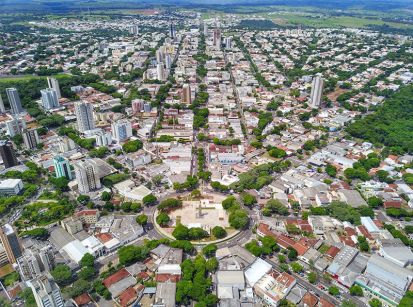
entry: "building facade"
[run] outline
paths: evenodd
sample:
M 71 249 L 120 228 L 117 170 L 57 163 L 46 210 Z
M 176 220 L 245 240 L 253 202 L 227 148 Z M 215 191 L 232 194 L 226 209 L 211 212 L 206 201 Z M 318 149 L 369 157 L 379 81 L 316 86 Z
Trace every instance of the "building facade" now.
M 70 180 L 74 179 L 73 178 L 72 173 L 70 167 L 69 161 L 63 157 L 61 156 L 57 156 L 53 158 L 54 167 L 56 175 L 57 178 L 64 177 Z
M 323 86 L 324 82 L 321 76 L 322 75 L 316 75 L 313 79 L 312 85 L 310 98 L 311 102 L 311 106 L 314 108 L 318 108 L 321 104 L 321 102 L 323 91 Z
M 23 112 L 23 108 L 22 107 L 20 98 L 18 92 L 16 88 L 8 88 L 7 87 L 6 92 L 9 102 L 11 109 L 12 114 L 19 114 Z
M 101 185 L 99 177 L 97 172 L 98 172 L 97 168 L 95 164 L 92 160 L 87 160 L 83 161 L 79 161 L 74 165 L 75 169 L 75 174 L 78 185 L 79 193 L 87 193 L 94 190 L 100 189 Z
M 27 131 L 23 132 L 23 139 L 25 147 L 30 150 L 36 148 L 39 143 L 40 143 L 40 139 L 38 135 L 37 129 L 31 129 L 29 130 L 25 130 Z
M 41 90 L 41 97 L 42 105 L 45 110 L 50 110 L 59 107 L 59 103 L 57 93 L 53 88 L 49 88 Z
M 76 102 L 75 105 L 75 113 L 77 120 L 77 126 L 79 131 L 82 132 L 89 130 L 95 129 L 95 125 L 93 115 L 93 105 L 87 102 Z
M 132 126 L 129 120 L 124 119 L 116 122 L 112 124 L 112 131 L 113 137 L 116 141 L 121 142 L 125 141 L 131 137 L 132 137 Z
M 48 87 L 52 89 L 56 92 L 57 98 L 59 99 L 61 98 L 61 94 L 58 80 L 55 78 L 51 77 L 47 77 L 47 79 Z
M 38 307 L 64 307 L 64 302 L 59 288 L 52 277 L 49 273 L 46 273 L 41 276 L 27 282 L 28 286 L 31 288 L 36 301 Z
M 15 152 L 11 143 L 7 141 L 0 141 L 0 154 L 2 158 L 5 168 L 9 168 L 18 165 L 18 162 L 16 157 Z

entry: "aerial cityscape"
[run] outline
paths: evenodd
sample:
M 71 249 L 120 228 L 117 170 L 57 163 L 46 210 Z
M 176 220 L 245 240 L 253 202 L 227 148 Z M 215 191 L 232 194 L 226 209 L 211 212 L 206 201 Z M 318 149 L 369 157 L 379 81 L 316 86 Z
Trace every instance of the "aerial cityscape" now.
M 313 0 L 211 1 L 185 0 L 55 1 L 45 0 L 0 0 L 0 307 L 134 306 L 149 307 L 209 307 L 300 306 L 304 307 L 413 306 L 413 2 L 406 0 Z

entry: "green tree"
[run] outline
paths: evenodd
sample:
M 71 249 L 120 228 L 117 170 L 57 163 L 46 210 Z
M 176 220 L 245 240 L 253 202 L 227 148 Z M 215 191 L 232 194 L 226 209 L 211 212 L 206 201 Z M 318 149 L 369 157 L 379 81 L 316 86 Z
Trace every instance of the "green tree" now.
M 96 273 L 96 271 L 94 267 L 83 267 L 78 274 L 78 275 L 80 279 L 89 280 L 89 281 L 92 280 Z
M 304 268 L 303 268 L 302 264 L 301 266 L 298 262 L 292 262 L 290 265 L 293 271 L 296 273 L 302 272 Z
M 204 247 L 203 247 L 202 251 L 203 253 L 206 257 L 210 257 L 215 256 L 215 253 L 217 249 L 217 245 L 215 244 L 209 244 Z
M 330 286 L 328 289 L 329 294 L 334 296 L 338 296 L 340 293 L 340 291 L 338 287 L 334 286 Z
M 104 191 L 103 193 L 102 191 L 101 200 L 104 201 L 110 201 L 112 197 L 111 193 L 106 191 Z
M 354 285 L 352 286 L 351 286 L 349 290 L 351 295 L 354 296 L 363 296 L 363 292 L 362 288 L 358 285 Z
M 157 224 L 158 224 L 162 227 L 166 227 L 169 223 L 170 222 L 170 218 L 169 218 L 168 214 L 167 214 L 163 212 L 161 212 L 156 218 L 156 220 Z
M 242 201 L 245 206 L 251 207 L 255 204 L 257 203 L 256 197 L 246 192 L 242 192 L 244 193 L 241 193 L 241 197 Z
M 90 253 L 86 253 L 82 258 L 80 261 L 80 266 L 83 267 L 94 267 L 94 261 L 95 261 L 94 257 Z
M 380 300 L 376 298 L 373 298 L 373 299 L 369 301 L 369 305 L 372 307 L 382 307 L 382 304 Z
M 249 222 L 248 213 L 244 210 L 234 210 L 236 211 L 232 211 L 229 216 L 229 224 L 236 229 L 245 229 L 247 226 Z
M 130 153 L 138 151 L 138 150 L 143 148 L 143 143 L 139 140 L 132 140 L 134 141 L 129 141 L 125 143 L 122 147 L 123 151 L 127 153 Z
M 156 204 L 157 202 L 157 198 L 152 194 L 150 194 L 146 196 L 143 199 L 143 204 L 147 206 L 151 206 Z
M 207 272 L 208 271 L 212 273 L 215 272 L 218 268 L 219 264 L 217 259 L 215 257 L 211 257 L 211 258 L 207 260 L 206 265 Z
M 329 175 L 329 176 L 334 177 L 337 175 L 337 168 L 334 166 L 330 164 L 327 164 L 325 168 L 326 173 Z
M 53 277 L 58 284 L 62 286 L 67 285 L 71 282 L 72 278 L 72 273 L 70 267 L 67 267 L 69 266 L 63 264 L 59 264 L 50 272 Z
M 212 232 L 213 236 L 214 236 L 218 239 L 219 239 L 223 238 L 227 236 L 227 232 L 226 231 L 223 227 L 219 226 L 215 226 L 212 230 Z
M 370 197 L 369 197 L 367 201 L 369 206 L 372 208 L 376 209 L 377 208 L 383 205 L 383 202 L 381 198 L 374 196 Z
M 297 259 L 298 255 L 298 253 L 294 248 L 290 247 L 288 247 L 288 255 L 287 253 L 289 260 L 291 260 L 292 261 Z
M 317 280 L 317 274 L 314 272 L 310 272 L 307 277 L 308 277 L 308 281 L 312 284 L 315 284 Z
M 136 217 L 136 221 L 139 225 L 143 225 L 142 226 L 147 224 L 148 220 L 148 216 L 144 214 L 141 214 Z

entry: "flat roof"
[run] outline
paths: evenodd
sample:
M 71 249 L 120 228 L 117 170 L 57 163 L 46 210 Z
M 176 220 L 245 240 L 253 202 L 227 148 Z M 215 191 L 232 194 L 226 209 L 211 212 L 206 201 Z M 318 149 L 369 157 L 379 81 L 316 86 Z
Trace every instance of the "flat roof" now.
M 14 188 L 14 187 L 22 182 L 22 180 L 20 179 L 5 179 L 0 181 L 0 189 Z

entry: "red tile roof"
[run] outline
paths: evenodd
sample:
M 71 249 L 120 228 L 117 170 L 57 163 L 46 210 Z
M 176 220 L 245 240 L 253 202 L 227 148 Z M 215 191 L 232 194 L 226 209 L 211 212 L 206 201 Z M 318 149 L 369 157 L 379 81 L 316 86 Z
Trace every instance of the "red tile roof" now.
M 126 307 L 127 306 L 131 303 L 136 300 L 137 296 L 137 294 L 136 290 L 132 287 L 129 288 L 120 294 L 119 299 L 119 304 Z
M 373 240 L 373 238 L 371 234 L 370 234 L 365 226 L 361 225 L 357 227 L 357 228 L 363 236 L 370 240 Z
M 385 201 L 383 204 L 385 209 L 390 208 L 401 208 L 402 202 L 400 201 Z
M 344 236 L 340 236 L 340 241 L 346 245 L 348 246 L 355 247 L 356 245 L 352 239 L 348 237 Z
M 91 298 L 88 293 L 85 293 L 81 295 L 74 298 L 75 303 L 79 306 L 85 305 L 91 302 L 92 301 Z
M 340 250 L 341 249 L 335 246 L 331 246 L 327 251 L 326 254 L 332 258 L 334 258 L 339 252 Z
M 296 251 L 297 251 L 298 255 L 302 256 L 303 255 L 306 253 L 309 248 L 309 247 L 303 245 L 297 242 L 292 246 Z
M 122 268 L 122 269 L 103 280 L 103 284 L 108 288 L 112 285 L 125 278 L 131 275 L 130 274 L 125 268 Z
M 111 240 L 114 237 L 109 233 L 99 233 L 95 235 L 102 243 L 105 243 Z
M 357 236 L 357 232 L 352 228 L 350 227 L 346 227 L 345 230 L 348 236 Z
M 84 210 L 77 212 L 76 215 L 79 216 L 92 215 L 96 215 L 98 211 L 99 210 Z
M 314 307 L 318 302 L 318 298 L 316 296 L 309 292 L 307 292 L 304 296 L 302 300 L 302 303 L 305 305 L 303 306 Z

